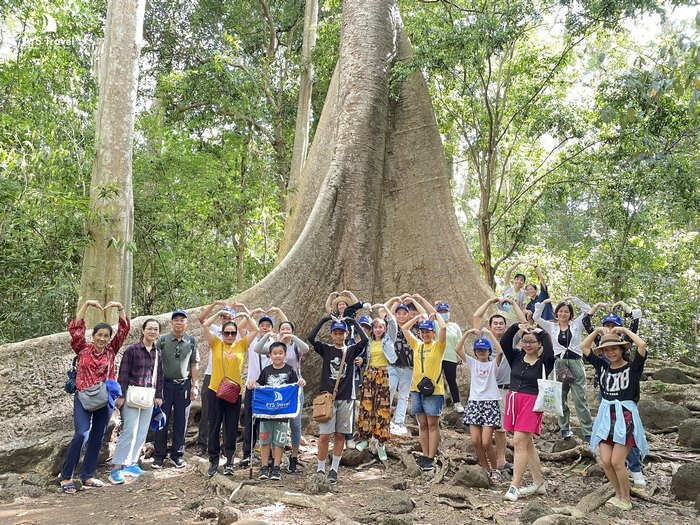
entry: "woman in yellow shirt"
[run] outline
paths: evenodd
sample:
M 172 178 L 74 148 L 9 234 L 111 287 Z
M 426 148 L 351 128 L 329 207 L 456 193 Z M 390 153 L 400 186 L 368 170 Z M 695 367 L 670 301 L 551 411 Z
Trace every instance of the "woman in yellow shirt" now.
M 446 346 L 446 335 L 445 322 L 441 316 L 435 316 L 435 321 L 429 320 L 426 315 L 422 314 L 413 318 L 401 327 L 409 345 L 413 350 L 414 359 L 413 378 L 411 388 L 411 397 L 412 413 L 416 416 L 419 426 L 419 441 L 423 455 L 418 462 L 420 468 L 425 471 L 434 470 L 434 459 L 440 440 L 439 421 L 444 405 L 444 385 L 442 379 L 442 362 Z M 417 321 L 421 341 L 413 335 L 410 330 Z M 435 323 L 436 321 L 440 329 L 437 341 L 435 337 Z M 431 384 L 433 388 L 431 392 L 428 391 Z
M 377 453 L 380 461 L 387 461 L 387 455 L 385 445 L 390 436 L 390 388 L 388 370 L 388 365 L 395 363 L 397 358 L 394 345 L 397 334 L 397 326 L 395 318 L 383 305 L 380 305 L 379 316 L 372 323 L 372 332 L 369 347 L 368 359 L 369 363 L 363 375 L 362 394 L 359 411 L 358 426 L 358 432 L 362 441 L 356 445 L 356 449 L 363 451 L 368 445 L 369 440 L 373 437 L 377 440 Z
M 249 345 L 257 335 L 258 329 L 257 324 L 253 318 L 246 313 L 239 314 L 235 317 L 243 317 L 247 320 L 248 332 L 245 337 L 237 339 L 238 327 L 236 323 L 232 321 L 227 322 L 222 325 L 220 338 L 213 334 L 210 328 L 221 312 L 217 312 L 203 323 L 203 334 L 211 349 L 212 365 L 212 371 L 209 387 L 206 393 L 209 409 L 209 427 L 208 452 L 210 464 L 208 471 L 209 476 L 213 476 L 218 471 L 220 448 L 220 433 L 223 422 L 225 430 L 225 440 L 224 449 L 227 462 L 224 467 L 224 475 L 233 475 L 233 463 L 241 405 L 241 399 L 240 394 L 234 402 L 227 401 L 217 396 L 218 390 L 222 381 L 235 382 L 240 390 L 242 383 L 242 369 L 245 356 Z

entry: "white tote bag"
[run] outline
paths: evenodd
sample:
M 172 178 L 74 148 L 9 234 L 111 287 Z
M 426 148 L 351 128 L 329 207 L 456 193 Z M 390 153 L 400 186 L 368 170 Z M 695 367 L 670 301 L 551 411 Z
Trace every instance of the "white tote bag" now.
M 155 357 L 151 385 L 150 387 L 129 385 L 127 389 L 126 402 L 128 407 L 140 409 L 148 409 L 154 407 L 155 394 L 156 390 L 155 387 L 157 375 L 158 355 L 158 351 L 156 347 L 155 352 Z
M 545 366 L 543 361 L 542 366 L 542 378 L 538 380 L 538 393 L 533 410 L 535 412 L 543 412 L 555 414 L 558 416 L 563 416 L 562 399 L 562 383 L 556 380 L 547 380 L 545 374 Z

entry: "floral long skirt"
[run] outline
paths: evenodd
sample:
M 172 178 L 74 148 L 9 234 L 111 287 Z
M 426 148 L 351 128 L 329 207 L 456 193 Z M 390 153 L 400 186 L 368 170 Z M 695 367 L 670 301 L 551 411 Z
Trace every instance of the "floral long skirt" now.
M 390 392 L 388 371 L 386 367 L 377 368 L 369 367 L 365 370 L 363 377 L 362 392 L 358 420 L 358 432 L 361 439 L 367 441 L 372 437 L 376 438 L 379 443 L 384 444 L 390 438 Z

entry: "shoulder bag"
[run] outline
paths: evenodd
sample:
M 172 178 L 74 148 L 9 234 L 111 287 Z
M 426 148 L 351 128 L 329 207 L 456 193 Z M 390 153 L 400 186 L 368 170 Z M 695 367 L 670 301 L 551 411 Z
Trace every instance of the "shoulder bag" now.
M 156 390 L 155 386 L 157 378 L 158 354 L 158 348 L 154 346 L 155 356 L 151 382 L 151 386 L 136 386 L 130 385 L 127 387 L 126 398 L 126 405 L 132 408 L 143 409 L 153 408 L 154 404 Z
M 78 391 L 78 398 L 85 411 L 91 412 L 96 411 L 108 405 L 109 397 L 106 383 L 103 380 L 86 389 Z M 111 362 L 109 354 L 107 355 L 108 361 L 107 377 L 108 379 L 111 368 Z
M 421 360 L 421 373 L 424 377 L 421 379 L 417 385 L 417 387 L 420 393 L 425 396 L 432 396 L 435 390 L 435 385 L 429 377 L 425 376 L 424 365 L 424 346 L 422 343 L 420 352 Z M 437 379 L 438 384 L 441 379 L 442 375 L 442 369 Z
M 538 384 L 538 394 L 533 408 L 533 412 L 543 412 L 555 414 L 558 416 L 563 416 L 562 399 L 562 383 L 556 380 L 547 380 L 545 374 L 545 366 L 543 361 L 542 366 L 542 378 L 537 380 Z
M 71 369 L 66 372 L 68 378 L 64 385 L 64 391 L 69 394 L 74 394 L 76 391 L 77 361 L 78 355 L 73 358 Z
M 237 382 L 227 376 L 225 370 L 225 365 L 223 343 L 221 351 L 222 357 L 222 363 L 223 377 L 219 384 L 216 393 L 216 397 L 221 399 L 230 403 L 236 403 L 238 400 L 240 395 L 241 387 Z
M 333 416 L 333 407 L 340 381 L 344 372 L 344 367 L 347 353 L 347 349 L 345 347 L 344 349 L 337 378 L 336 379 L 333 392 L 323 392 L 316 396 L 313 401 L 313 410 L 312 417 L 314 421 L 322 423 L 330 420 Z

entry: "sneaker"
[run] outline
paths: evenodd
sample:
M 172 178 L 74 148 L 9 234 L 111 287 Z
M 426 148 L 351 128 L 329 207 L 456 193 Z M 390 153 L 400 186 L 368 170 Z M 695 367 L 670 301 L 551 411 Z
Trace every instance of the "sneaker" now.
M 332 486 L 337 484 L 337 480 L 338 474 L 336 470 L 332 469 L 328 472 L 327 478 L 329 482 Z
M 233 476 L 234 474 L 234 465 L 231 463 L 226 463 L 224 467 L 223 474 L 226 476 Z
M 460 413 L 460 414 L 465 412 L 465 408 L 464 407 L 461 403 L 458 402 L 453 404 L 455 412 Z
M 280 466 L 273 466 L 270 472 L 269 480 L 281 480 L 281 471 Z
M 422 471 L 430 471 L 434 470 L 434 459 L 432 458 L 425 457 L 423 461 L 423 463 L 420 467 Z
M 352 449 L 356 448 L 356 443 L 353 438 L 348 440 L 346 440 L 345 444 L 347 449 Z
M 635 487 L 641 488 L 645 488 L 647 484 L 644 476 L 642 472 L 630 472 L 630 476 L 632 480 Z
M 519 494 L 522 496 L 528 496 L 534 494 L 538 494 L 545 495 L 547 491 L 546 481 L 542 481 L 540 484 L 532 483 L 526 486 L 519 489 Z
M 562 438 L 564 439 L 568 439 L 572 438 L 574 434 L 573 433 L 571 430 L 562 430 L 561 433 Z
M 293 456 L 290 456 L 289 460 L 289 464 L 287 469 L 288 473 L 296 473 L 297 471 L 298 458 Z
M 122 469 L 112 469 L 108 478 L 111 483 L 116 485 L 125 483 L 125 479 L 122 472 Z
M 217 473 L 218 469 L 218 462 L 210 462 L 210 464 L 207 473 L 209 477 L 212 477 Z
M 154 469 L 159 470 L 163 468 L 163 460 L 161 459 L 155 459 L 151 465 L 151 468 Z
M 244 456 L 239 463 L 239 467 L 244 468 L 249 467 L 250 465 L 250 456 L 248 455 L 244 455 Z
M 170 459 L 170 463 L 176 468 L 183 468 L 187 466 L 187 462 L 181 457 L 176 458 L 178 459 L 174 459 L 172 458 Z
M 519 492 L 518 488 L 512 485 L 511 485 L 508 490 L 503 496 L 503 499 L 509 501 L 514 502 L 518 500 L 519 496 Z
M 382 461 L 387 461 L 388 458 L 386 450 L 386 447 L 382 445 L 378 445 L 377 448 L 377 454 L 381 462 Z
M 355 447 L 354 448 L 359 451 L 363 451 L 368 446 L 368 442 L 366 441 L 362 441 L 358 443 L 357 443 Z
M 324 476 L 325 477 L 326 475 L 325 470 L 318 469 L 316 473 L 318 475 Z
M 266 480 L 270 478 L 270 469 L 267 465 L 260 467 L 260 475 L 259 473 L 258 479 L 262 480 Z
M 489 476 L 491 483 L 496 484 L 500 484 L 503 480 L 502 476 L 499 470 L 498 469 L 494 469 L 490 472 Z
M 122 469 L 122 472 L 124 476 L 133 477 L 137 477 L 145 473 L 145 471 L 141 469 L 139 465 L 135 463 L 135 464 L 129 466 Z
M 396 424 L 395 432 L 391 432 L 394 434 L 398 436 L 405 436 L 409 434 L 409 432 L 405 425 L 401 424 L 400 425 Z

